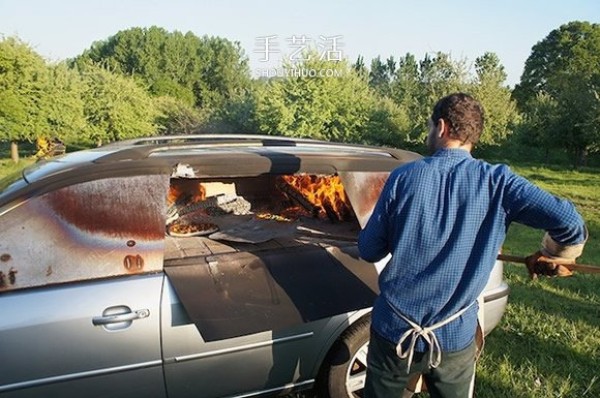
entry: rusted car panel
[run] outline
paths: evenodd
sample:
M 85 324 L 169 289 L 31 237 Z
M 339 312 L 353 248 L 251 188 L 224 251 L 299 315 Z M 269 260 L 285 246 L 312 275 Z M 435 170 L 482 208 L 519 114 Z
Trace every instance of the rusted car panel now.
M 0 290 L 10 290 L 90 279 L 160 271 L 163 265 L 165 208 L 168 177 L 155 175 L 151 176 L 105 179 L 88 182 L 64 188 L 26 201 L 3 215 L 0 236 Z
M 356 171 L 352 172 L 339 172 L 341 180 L 353 206 L 354 212 L 361 226 L 365 226 L 372 213 L 376 203 L 389 176 L 390 172 L 365 172 Z

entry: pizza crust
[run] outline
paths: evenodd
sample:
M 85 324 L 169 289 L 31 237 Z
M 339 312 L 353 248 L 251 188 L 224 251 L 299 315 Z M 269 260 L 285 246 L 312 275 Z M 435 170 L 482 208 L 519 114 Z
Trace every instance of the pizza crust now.
M 218 231 L 219 227 L 215 224 L 211 223 L 171 223 L 167 228 L 167 232 L 170 236 L 177 237 L 185 237 L 202 236 L 209 235 Z

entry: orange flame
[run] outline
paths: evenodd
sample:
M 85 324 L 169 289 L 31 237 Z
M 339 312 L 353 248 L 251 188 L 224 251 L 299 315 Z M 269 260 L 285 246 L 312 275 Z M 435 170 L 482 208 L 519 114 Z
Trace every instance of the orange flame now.
M 194 203 L 205 200 L 206 196 L 206 191 L 205 187 L 201 184 L 195 181 L 191 180 L 184 180 L 182 181 L 178 181 L 175 183 L 171 183 L 167 197 L 167 204 L 171 205 L 181 198 L 185 196 L 189 196 L 187 203 Z
M 348 215 L 352 213 L 350 201 L 347 197 L 339 176 L 293 175 L 286 175 L 281 178 L 300 193 L 312 204 L 316 207 L 320 208 L 320 216 L 326 215 L 327 209 L 333 211 L 339 220 L 346 220 Z

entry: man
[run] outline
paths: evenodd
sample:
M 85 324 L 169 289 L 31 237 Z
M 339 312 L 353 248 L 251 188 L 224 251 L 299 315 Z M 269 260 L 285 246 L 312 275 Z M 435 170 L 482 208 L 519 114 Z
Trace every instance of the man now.
M 573 260 L 581 254 L 587 235 L 583 220 L 570 202 L 556 198 L 513 173 L 504 165 L 492 165 L 473 158 L 470 152 L 478 141 L 483 128 L 483 111 L 481 105 L 469 95 L 458 93 L 443 98 L 435 105 L 430 121 L 427 143 L 432 156 L 401 166 L 391 173 L 372 215 L 359 237 L 359 249 L 362 258 L 373 263 L 391 253 L 391 258 L 379 277 L 380 294 L 373 308 L 365 394 L 366 398 L 401 397 L 411 375 L 422 373 L 431 397 L 471 397 L 473 392 L 475 365 L 475 336 L 478 308 L 477 299 L 484 288 L 511 221 L 547 231 L 540 251 L 528 258 L 530 273 L 557 274 L 561 270 L 550 262 L 557 258 Z

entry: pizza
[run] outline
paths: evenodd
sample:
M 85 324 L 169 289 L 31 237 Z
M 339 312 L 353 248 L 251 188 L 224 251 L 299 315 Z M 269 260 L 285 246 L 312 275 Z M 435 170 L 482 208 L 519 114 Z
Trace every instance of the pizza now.
M 178 237 L 182 237 L 199 236 L 208 235 L 218 231 L 220 229 L 216 224 L 204 222 L 202 223 L 182 223 L 174 222 L 167 227 L 167 231 L 170 236 Z
M 285 217 L 284 216 L 270 213 L 261 213 L 256 215 L 256 218 L 264 220 L 272 220 L 280 222 L 290 222 L 295 221 L 291 218 Z

